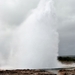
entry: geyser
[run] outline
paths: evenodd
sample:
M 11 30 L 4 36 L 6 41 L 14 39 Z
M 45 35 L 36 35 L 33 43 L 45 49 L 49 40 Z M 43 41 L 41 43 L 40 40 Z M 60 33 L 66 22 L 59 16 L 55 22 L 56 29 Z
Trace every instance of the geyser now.
M 0 28 L 0 32 L 1 30 L 0 35 L 0 48 L 2 49 L 2 53 L 0 53 L 0 60 L 1 60 L 0 64 L 0 68 L 7 69 L 11 69 L 11 68 L 15 69 L 18 68 L 37 69 L 39 68 L 40 69 L 60 67 L 57 65 L 61 63 L 58 63 L 57 59 L 58 53 L 58 41 L 59 43 L 57 28 L 56 24 L 57 22 L 56 12 L 54 8 L 53 0 L 41 0 L 36 9 L 32 10 L 31 14 L 28 16 L 22 24 L 13 28 L 13 26 L 6 25 L 6 24 L 4 25 L 0 24 L 0 26 L 3 26 L 1 27 Z M 3 52 L 4 54 L 4 55 L 2 54 Z
M 57 60 L 58 50 L 58 36 L 56 22 L 57 21 L 56 18 L 55 11 L 54 7 L 53 2 L 52 0 L 41 0 L 39 4 L 36 9 L 34 9 L 27 19 L 16 29 L 15 30 L 12 37 L 13 37 L 11 48 L 12 52 L 11 53 L 10 59 L 8 64 L 10 64 L 10 65 L 15 67 L 16 68 L 29 68 L 34 69 L 41 68 L 39 69 L 44 68 L 53 68 L 57 67 L 57 62 L 58 64 Z

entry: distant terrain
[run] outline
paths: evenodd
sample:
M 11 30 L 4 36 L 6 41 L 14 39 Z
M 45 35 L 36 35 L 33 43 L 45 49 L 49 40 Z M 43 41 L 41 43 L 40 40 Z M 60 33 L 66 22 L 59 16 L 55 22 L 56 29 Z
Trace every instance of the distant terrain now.
M 58 58 L 58 62 L 59 60 L 61 63 L 68 64 L 75 63 L 75 56 L 70 56 L 72 55 L 68 56 L 58 56 L 57 60 Z

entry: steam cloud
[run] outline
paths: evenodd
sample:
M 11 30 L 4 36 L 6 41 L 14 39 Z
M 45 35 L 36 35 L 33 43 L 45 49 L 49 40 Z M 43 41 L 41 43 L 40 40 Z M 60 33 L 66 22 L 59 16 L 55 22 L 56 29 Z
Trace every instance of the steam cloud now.
M 13 52 L 15 48 L 17 50 L 19 50 L 16 53 L 15 57 L 12 55 L 15 59 L 15 61 L 13 61 L 17 64 L 16 65 L 14 64 L 16 67 L 21 68 L 48 68 L 57 67 L 57 63 L 58 47 L 58 34 L 56 30 L 56 18 L 52 0 L 41 0 L 41 1 L 36 9 L 34 9 L 31 15 L 18 27 L 14 33 L 13 38 L 14 38 L 13 41 Z M 15 32 L 17 32 L 16 34 L 15 36 Z M 16 40 L 16 44 L 15 42 Z
M 17 27 L 14 31 L 12 30 L 6 31 L 9 30 L 5 28 L 7 28 L 11 29 L 7 26 L 9 25 L 2 27 L 6 29 L 5 32 L 9 33 L 5 36 L 5 39 L 9 40 L 7 44 L 5 44 L 5 48 L 10 50 L 9 56 L 8 60 L 3 61 L 1 64 L 1 65 L 4 64 L 2 65 L 6 64 L 4 65 L 9 66 L 16 68 L 48 68 L 55 67 L 57 66 L 58 44 L 58 34 L 56 30 L 56 17 L 54 12 L 55 12 L 53 5 L 53 4 L 52 0 L 41 0 L 37 8 L 33 10 L 31 15 L 24 21 L 24 23 Z M 4 34 L 5 35 L 7 33 L 4 33 Z M 5 62 L 6 61 L 8 62 Z
M 37 9 L 36 7 L 37 5 L 40 0 L 0 0 L 0 67 L 5 68 L 10 68 L 11 65 L 15 66 L 16 63 L 17 65 L 18 67 L 18 65 L 15 60 L 20 61 L 19 63 L 19 66 L 21 62 L 19 58 L 18 53 L 20 54 L 21 53 L 20 50 L 23 51 L 23 50 L 26 51 L 25 45 L 23 40 L 22 39 L 21 41 L 22 37 L 22 35 L 24 38 L 27 34 L 23 33 L 26 31 L 24 31 L 25 29 L 22 30 L 23 26 L 23 24 L 26 25 L 23 27 L 27 27 L 28 29 L 27 24 L 29 25 L 29 23 L 27 23 L 28 17 L 26 21 L 25 18 L 26 20 L 26 18 L 30 13 L 34 14 Z M 61 41 L 59 45 L 60 45 L 60 54 L 64 53 L 64 51 L 63 50 L 68 50 L 73 47 L 74 50 L 74 44 L 70 43 L 66 44 L 68 42 L 66 41 L 71 41 L 72 40 L 73 42 L 74 43 L 73 39 L 75 38 L 73 33 L 75 29 L 75 24 L 73 23 L 75 23 L 74 19 L 75 21 L 74 14 L 75 16 L 74 11 L 74 4 L 75 0 L 54 0 L 57 11 L 54 13 L 57 13 L 57 18 L 59 18 L 59 30 L 61 38 L 60 39 Z M 42 16 L 38 17 L 40 16 L 36 16 L 35 21 L 36 21 L 37 18 L 37 25 L 36 22 L 35 22 L 36 26 L 41 24 L 42 26 L 42 23 L 46 23 L 46 22 L 48 19 L 47 15 L 45 18 L 45 16 L 46 14 L 50 14 L 48 13 L 44 14 L 43 16 L 42 11 L 40 11 L 42 8 L 41 6 L 44 6 L 43 9 L 44 8 L 46 9 L 46 7 L 43 5 L 46 5 L 46 3 L 44 3 L 45 0 L 44 0 L 42 5 L 40 4 L 37 6 L 41 7 L 41 8 L 38 9 L 39 12 L 42 12 L 40 13 L 38 14 Z M 64 46 L 62 41 L 64 41 L 65 39 L 66 43 L 64 42 L 65 43 Z M 50 29 L 55 29 L 51 25 Z M 43 25 L 42 30 L 44 29 L 45 25 Z M 25 24 L 24 22 L 22 25 L 21 23 L 25 20 Z M 31 25 L 33 22 L 31 18 L 31 20 Z M 74 53 L 74 51 L 73 51 L 69 52 L 69 54 L 72 52 Z M 51 9 L 52 11 L 50 12 L 54 12 L 53 9 Z M 71 46 L 65 46 L 69 44 Z M 22 33 L 26 35 L 23 36 Z M 71 37 L 72 35 L 74 37 L 72 38 Z M 44 52 L 46 53 L 47 51 L 42 52 L 44 53 Z M 52 32 L 53 34 L 55 33 L 53 32 Z M 22 45 L 23 43 L 24 45 L 24 46 Z M 33 9 L 36 8 L 35 10 Z M 32 11 L 34 12 L 29 12 Z M 52 17 L 51 18 L 54 20 Z M 38 31 L 38 26 L 37 29 Z M 72 28 L 71 30 L 69 29 Z M 20 28 L 20 32 L 19 30 Z M 64 33 L 63 31 L 64 29 Z M 42 36 L 41 34 L 40 36 Z M 14 42 L 15 40 L 15 44 Z M 20 49 L 22 48 L 24 49 Z M 49 0 L 46 0 L 47 1 Z M 48 7 L 47 9 L 48 10 Z M 31 10 L 32 9 L 34 10 Z M 50 23 L 50 20 L 49 21 Z M 47 30 L 47 27 L 46 28 Z M 56 26 L 55 28 L 56 29 Z M 70 37 L 70 40 L 69 38 Z M 34 41 L 33 42 L 34 44 Z M 61 50 L 62 49 L 62 52 Z M 67 52 L 68 53 L 67 51 L 65 53 Z M 49 58 L 48 59 L 49 61 Z M 24 63 L 23 64 L 24 66 Z

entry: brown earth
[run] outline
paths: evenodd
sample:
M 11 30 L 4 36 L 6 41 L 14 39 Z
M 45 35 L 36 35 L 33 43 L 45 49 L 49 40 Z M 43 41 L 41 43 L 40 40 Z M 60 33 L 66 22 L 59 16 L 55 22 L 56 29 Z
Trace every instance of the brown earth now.
M 12 70 L 0 70 L 0 75 L 75 75 L 75 69 L 73 68 L 74 69 L 70 68 L 72 69 L 65 69 L 55 70 L 51 71 L 53 70 L 34 70 L 26 69 L 20 70 L 22 69 Z M 57 71 L 57 73 L 53 72 L 56 71 Z
M 57 75 L 53 73 L 52 72 L 48 72 L 44 70 L 32 70 L 26 69 L 28 70 L 24 69 L 26 70 L 0 70 L 0 75 Z
M 68 70 L 62 69 L 64 70 L 59 70 L 58 73 L 58 75 L 75 75 L 75 69 Z

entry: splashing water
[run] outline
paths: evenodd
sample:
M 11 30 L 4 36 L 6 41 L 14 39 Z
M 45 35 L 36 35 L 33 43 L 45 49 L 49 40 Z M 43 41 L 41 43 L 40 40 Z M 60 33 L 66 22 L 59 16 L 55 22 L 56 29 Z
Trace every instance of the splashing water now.
M 24 23 L 21 24 L 20 27 L 17 28 L 15 32 L 14 30 L 13 40 L 13 44 L 12 46 L 13 52 L 11 58 L 12 56 L 12 60 L 13 62 L 8 63 L 11 65 L 11 64 L 15 66 L 17 68 L 37 68 L 35 69 L 40 68 L 50 68 L 57 67 L 57 63 L 58 47 L 58 34 L 56 30 L 56 20 L 54 10 L 53 4 L 52 0 L 41 0 L 41 1 L 38 6 L 32 13 L 24 22 Z M 16 53 L 14 53 L 15 51 L 13 50 L 16 50 Z M 16 59 L 13 59 L 14 58 Z M 14 62 L 14 65 L 13 63 Z
M 53 5 L 53 1 L 51 0 L 41 0 L 37 8 L 33 10 L 31 15 L 18 27 L 17 28 L 13 33 L 11 44 L 10 50 L 11 50 L 10 56 L 8 61 L 8 65 L 11 66 L 13 66 L 15 68 L 27 68 L 36 69 L 41 68 L 39 69 L 44 68 L 53 68 L 58 67 L 57 64 L 58 63 L 57 59 L 58 53 L 58 36 L 56 22 L 57 21 L 56 18 L 55 11 Z

